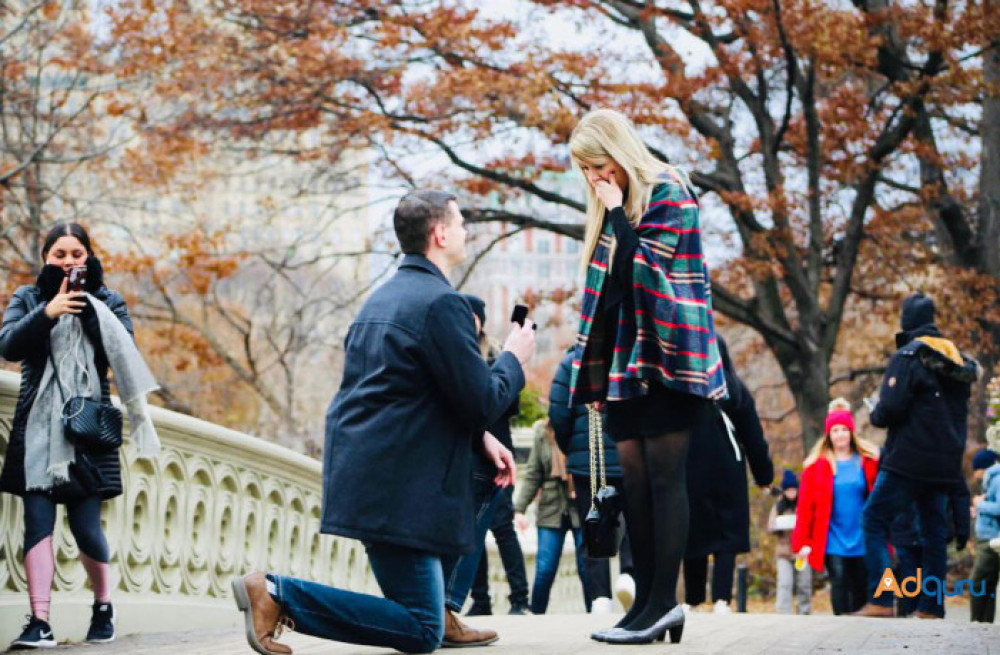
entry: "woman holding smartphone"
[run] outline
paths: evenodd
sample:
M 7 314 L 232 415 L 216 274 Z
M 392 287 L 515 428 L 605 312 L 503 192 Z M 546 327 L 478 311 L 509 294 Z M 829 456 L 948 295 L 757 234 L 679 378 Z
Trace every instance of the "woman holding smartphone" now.
M 611 110 L 595 110 L 583 117 L 570 138 L 571 156 L 586 182 L 587 216 L 584 256 L 587 268 L 581 320 L 571 383 L 571 404 L 606 403 L 608 433 L 616 443 L 625 489 L 625 518 L 635 560 L 636 599 L 632 608 L 614 628 L 591 635 L 595 639 L 612 643 L 647 643 L 664 639 L 668 631 L 673 643 L 681 640 L 685 615 L 676 600 L 676 583 L 688 536 L 689 515 L 685 469 L 690 434 L 715 399 L 725 398 L 726 388 L 710 300 L 710 280 L 700 241 L 698 201 L 685 174 L 653 157 L 626 116 Z
M 55 226 L 46 237 L 41 252 L 43 266 L 35 284 L 17 288 L 4 313 L 0 337 L 0 353 L 6 360 L 21 362 L 21 384 L 0 483 L 0 491 L 18 495 L 23 499 L 25 535 L 23 550 L 31 613 L 20 637 L 11 644 L 12 650 L 54 646 L 57 642 L 48 621 L 54 571 L 53 534 L 57 504 L 63 504 L 95 597 L 87 641 L 108 643 L 115 638 L 114 611 L 110 598 L 109 549 L 101 527 L 101 502 L 123 493 L 118 449 L 98 452 L 73 445 L 63 429 L 62 418 L 67 399 L 81 396 L 105 403 L 110 402 L 109 367 L 115 372 L 119 394 L 128 411 L 132 437 L 136 440 L 139 456 L 156 456 L 160 445 L 146 411 L 144 395 L 157 387 L 132 340 L 132 325 L 122 296 L 104 286 L 101 264 L 94 254 L 87 231 L 75 222 Z

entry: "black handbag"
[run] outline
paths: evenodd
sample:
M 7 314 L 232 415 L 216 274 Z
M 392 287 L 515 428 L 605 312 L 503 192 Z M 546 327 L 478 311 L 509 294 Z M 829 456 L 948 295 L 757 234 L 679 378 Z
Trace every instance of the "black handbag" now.
M 602 421 L 601 414 L 592 406 L 588 406 L 589 420 L 590 452 L 591 506 L 584 521 L 583 536 L 588 558 L 609 558 L 617 555 L 619 542 L 619 518 L 623 508 L 623 498 L 615 487 L 607 485 L 606 481 Z
M 64 432 L 68 441 L 78 448 L 83 450 L 97 453 L 110 451 L 121 447 L 123 442 L 123 417 L 121 411 L 111 404 L 80 396 L 66 399 L 51 350 L 49 356 L 63 405 L 61 414 Z

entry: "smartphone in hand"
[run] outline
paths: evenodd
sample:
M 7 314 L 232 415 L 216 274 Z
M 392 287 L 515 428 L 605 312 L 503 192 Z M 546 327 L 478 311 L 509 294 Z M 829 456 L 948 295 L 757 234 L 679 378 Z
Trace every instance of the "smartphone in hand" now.
M 511 322 L 517 323 L 522 327 L 524 327 L 524 322 L 527 318 L 528 311 L 528 307 L 524 305 L 518 304 L 515 306 L 511 316 Z M 537 323 L 532 323 L 532 329 L 537 331 Z
M 79 292 L 85 290 L 87 279 L 87 268 L 84 266 L 77 266 L 69 270 L 67 289 L 70 292 Z

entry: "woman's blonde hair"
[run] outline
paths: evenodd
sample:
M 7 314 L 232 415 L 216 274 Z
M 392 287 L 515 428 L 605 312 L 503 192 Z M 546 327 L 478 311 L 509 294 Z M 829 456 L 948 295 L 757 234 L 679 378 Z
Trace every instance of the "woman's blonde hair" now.
M 485 360 L 490 361 L 494 360 L 499 356 L 502 351 L 502 345 L 496 340 L 489 336 L 484 331 L 479 334 L 478 343 L 481 355 Z
M 664 172 L 671 172 L 680 182 L 680 177 L 671 166 L 654 157 L 647 148 L 632 123 L 625 115 L 610 109 L 597 109 L 586 114 L 572 131 L 569 144 L 571 156 L 575 166 L 579 169 L 581 163 L 589 164 L 610 158 L 622 167 L 628 179 L 628 191 L 624 206 L 625 212 L 633 226 L 637 225 L 649 204 L 653 188 Z M 592 187 L 586 183 L 587 202 L 586 225 L 582 264 L 585 270 L 592 257 L 599 239 L 605 212 L 605 208 Z
M 824 437 L 816 442 L 804 462 L 804 468 L 810 466 L 822 457 L 828 460 L 835 475 L 837 467 L 829 432 L 827 432 Z M 859 438 L 851 429 L 851 448 L 853 452 L 876 460 L 879 454 L 879 448 L 873 443 L 865 439 Z M 839 410 L 851 411 L 850 402 L 839 396 L 828 404 L 828 412 Z

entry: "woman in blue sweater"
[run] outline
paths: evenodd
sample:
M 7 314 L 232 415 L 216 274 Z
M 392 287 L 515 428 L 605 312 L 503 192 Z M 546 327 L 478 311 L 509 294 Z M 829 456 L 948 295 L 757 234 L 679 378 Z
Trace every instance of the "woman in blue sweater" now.
M 975 497 L 973 502 L 976 516 L 976 555 L 972 575 L 972 592 L 970 612 L 971 621 L 976 622 L 993 623 L 995 618 L 996 596 L 1000 574 L 1000 553 L 990 548 L 990 541 L 1000 537 L 1000 462 L 995 450 L 985 449 L 978 452 L 973 459 L 974 476 L 983 478 L 982 494 Z M 1000 447 L 998 442 L 994 447 Z

